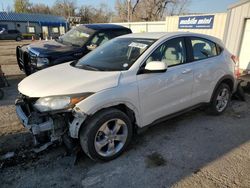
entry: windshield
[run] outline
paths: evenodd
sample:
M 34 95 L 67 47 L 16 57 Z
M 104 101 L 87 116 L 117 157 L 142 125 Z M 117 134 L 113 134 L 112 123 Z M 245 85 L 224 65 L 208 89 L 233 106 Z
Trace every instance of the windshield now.
M 83 26 L 79 26 L 79 27 L 74 28 L 69 31 L 63 35 L 64 36 L 59 37 L 58 41 L 64 44 L 68 44 L 78 46 L 82 46 L 87 42 L 89 38 L 95 31 L 87 28 Z
M 133 64 L 146 50 L 150 46 L 153 44 L 154 40 L 150 39 L 130 38 L 117 38 L 110 41 L 99 47 L 95 50 L 79 60 L 74 66 L 79 68 L 96 70 L 109 71 L 115 71 L 128 70 Z

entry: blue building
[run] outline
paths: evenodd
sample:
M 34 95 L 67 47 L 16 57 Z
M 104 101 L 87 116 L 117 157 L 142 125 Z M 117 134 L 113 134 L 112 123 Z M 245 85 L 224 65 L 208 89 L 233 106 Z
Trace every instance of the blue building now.
M 68 25 L 67 20 L 63 17 L 51 15 L 43 14 L 22 13 L 6 12 L 0 12 L 0 30 L 4 28 L 7 30 L 14 30 L 12 29 L 18 30 L 22 33 L 24 37 L 26 36 L 30 36 L 32 35 L 38 37 L 40 36 L 44 38 L 47 36 L 48 37 L 52 37 L 54 38 L 59 36 L 65 33 L 68 29 Z

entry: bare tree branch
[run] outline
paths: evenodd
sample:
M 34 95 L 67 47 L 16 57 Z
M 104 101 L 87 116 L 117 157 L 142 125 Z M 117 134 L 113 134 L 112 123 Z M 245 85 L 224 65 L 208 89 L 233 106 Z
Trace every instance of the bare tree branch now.
M 130 8 L 132 9 L 131 13 L 134 21 L 153 21 L 162 20 L 165 16 L 169 15 L 180 14 L 186 11 L 189 4 L 190 0 L 135 0 L 131 0 L 131 6 Z M 127 16 L 128 12 L 127 7 L 127 0 L 116 0 L 116 15 L 117 13 L 116 20 L 119 21 L 126 21 Z

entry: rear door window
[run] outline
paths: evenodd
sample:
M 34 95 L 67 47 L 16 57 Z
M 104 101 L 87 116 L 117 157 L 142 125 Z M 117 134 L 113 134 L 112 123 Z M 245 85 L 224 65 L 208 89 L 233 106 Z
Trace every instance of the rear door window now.
M 217 51 L 217 47 L 216 43 L 210 41 L 205 39 L 193 37 L 191 39 L 191 43 L 193 51 L 193 56 L 194 60 L 200 60 L 216 56 L 218 55 Z
M 161 61 L 166 63 L 169 67 L 174 66 L 185 63 L 186 61 L 186 56 L 185 43 L 183 38 L 176 38 L 169 40 L 164 43 L 155 50 L 150 56 L 147 60 L 146 63 L 148 63 L 152 61 Z

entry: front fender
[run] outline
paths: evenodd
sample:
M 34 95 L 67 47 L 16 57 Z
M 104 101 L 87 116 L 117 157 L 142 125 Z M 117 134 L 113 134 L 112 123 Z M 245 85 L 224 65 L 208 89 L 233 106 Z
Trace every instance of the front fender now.
M 137 85 L 133 84 L 128 87 L 130 88 L 124 87 L 122 87 L 122 89 L 118 87 L 107 89 L 94 94 L 85 99 L 77 104 L 74 109 L 82 112 L 88 115 L 92 115 L 96 113 L 98 111 L 102 109 L 110 107 L 120 105 L 118 104 L 123 104 L 125 105 L 134 112 L 137 125 L 140 127 L 142 126 L 140 116 L 138 92 Z

